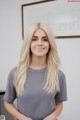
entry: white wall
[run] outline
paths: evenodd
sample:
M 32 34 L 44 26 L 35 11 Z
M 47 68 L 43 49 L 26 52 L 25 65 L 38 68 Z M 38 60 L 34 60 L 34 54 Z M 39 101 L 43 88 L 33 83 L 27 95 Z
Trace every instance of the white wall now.
M 9 72 L 12 68 L 18 64 L 19 56 L 22 42 L 21 23 L 21 4 L 36 1 L 34 0 L 0 0 L 0 82 L 0 90 L 5 90 L 7 81 L 7 77 Z M 67 85 L 68 97 L 68 101 L 64 103 L 64 109 L 62 113 L 59 118 L 59 120 L 79 120 L 80 118 L 80 109 L 79 105 L 80 97 L 79 91 L 80 77 L 80 55 L 79 51 L 80 47 L 80 38 L 76 39 L 60 39 L 56 40 L 57 45 L 62 64 L 62 68 L 66 75 Z M 40 0 L 36 0 L 38 1 Z M 64 0 L 60 0 L 62 1 Z M 73 4 L 75 4 L 74 2 Z
M 80 48 L 80 38 L 78 39 L 67 39 L 57 40 L 57 43 L 58 49 L 62 63 L 62 68 L 66 75 L 67 84 L 68 100 L 66 103 L 65 101 L 64 108 L 62 115 L 59 117 L 63 118 L 59 120 L 75 120 L 80 119 L 80 109 L 79 105 L 80 97 L 79 90 L 80 92 L 80 56 L 79 52 Z

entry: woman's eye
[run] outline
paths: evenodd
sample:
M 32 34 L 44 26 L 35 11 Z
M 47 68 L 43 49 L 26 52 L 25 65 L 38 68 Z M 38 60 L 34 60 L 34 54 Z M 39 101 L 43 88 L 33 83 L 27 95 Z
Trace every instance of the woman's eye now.
M 44 41 L 48 41 L 48 39 L 43 39 Z
M 32 41 L 36 41 L 38 39 L 32 38 Z

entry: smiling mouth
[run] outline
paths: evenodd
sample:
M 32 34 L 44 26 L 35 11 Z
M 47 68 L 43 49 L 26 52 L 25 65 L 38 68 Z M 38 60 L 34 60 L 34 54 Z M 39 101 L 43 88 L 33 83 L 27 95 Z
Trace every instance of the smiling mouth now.
M 38 48 L 35 50 L 45 50 L 42 48 Z
M 44 50 L 46 48 L 36 48 L 36 50 L 40 52 Z
M 46 47 L 34 47 L 37 49 L 44 49 Z

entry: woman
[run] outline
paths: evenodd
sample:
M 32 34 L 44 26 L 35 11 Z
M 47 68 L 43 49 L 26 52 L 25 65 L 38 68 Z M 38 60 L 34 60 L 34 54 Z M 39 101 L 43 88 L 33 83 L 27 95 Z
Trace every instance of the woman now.
M 63 101 L 66 101 L 67 99 L 66 86 L 66 82 L 64 73 L 60 70 L 59 69 L 60 64 L 60 60 L 58 55 L 56 46 L 53 35 L 48 27 L 42 23 L 34 23 L 30 28 L 30 29 L 23 42 L 23 44 L 20 57 L 19 65 L 11 70 L 8 78 L 8 82 L 5 95 L 4 96 L 4 103 L 5 107 L 8 111 L 10 113 L 18 119 L 21 120 L 57 120 L 57 118 L 60 114 L 62 112 L 63 106 Z M 14 102 L 15 98 L 17 98 L 17 109 L 13 104 L 13 100 Z

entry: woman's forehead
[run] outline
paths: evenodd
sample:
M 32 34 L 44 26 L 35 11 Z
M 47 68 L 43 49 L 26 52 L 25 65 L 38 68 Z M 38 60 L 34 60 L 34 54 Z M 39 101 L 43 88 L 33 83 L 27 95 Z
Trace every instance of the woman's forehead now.
M 46 32 L 42 29 L 40 28 L 37 29 L 37 31 L 36 29 L 33 35 L 33 36 L 40 35 L 47 36 Z

